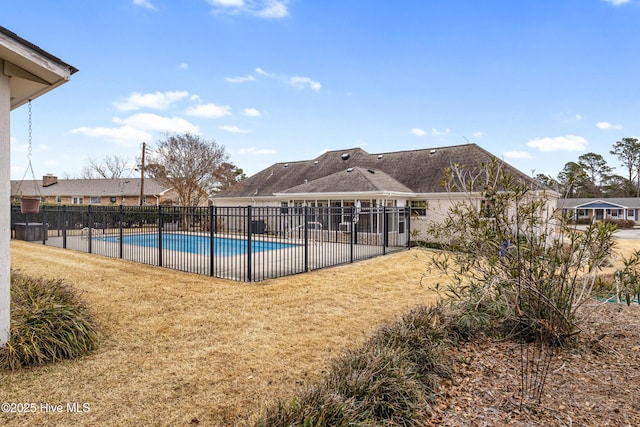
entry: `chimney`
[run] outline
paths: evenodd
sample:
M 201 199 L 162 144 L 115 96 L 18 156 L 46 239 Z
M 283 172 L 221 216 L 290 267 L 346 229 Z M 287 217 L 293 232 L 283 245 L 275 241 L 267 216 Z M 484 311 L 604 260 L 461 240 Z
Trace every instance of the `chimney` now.
M 58 180 L 57 176 L 51 175 L 50 174 L 48 175 L 43 176 L 43 187 L 47 187 L 57 183 L 59 181 Z

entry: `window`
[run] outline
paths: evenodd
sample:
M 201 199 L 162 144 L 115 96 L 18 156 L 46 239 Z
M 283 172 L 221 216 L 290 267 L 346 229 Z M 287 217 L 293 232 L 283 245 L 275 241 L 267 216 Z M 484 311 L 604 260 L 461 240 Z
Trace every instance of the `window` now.
M 56 203 L 61 203 L 62 201 L 62 197 L 60 196 L 56 196 L 55 199 Z
M 81 196 L 73 196 L 72 199 L 72 204 L 83 204 L 84 202 L 83 197 Z
M 112 204 L 116 203 L 117 199 L 117 197 L 115 196 L 111 196 L 110 199 L 110 203 L 112 203 Z
M 411 206 L 411 215 L 414 216 L 418 216 L 425 217 L 428 206 L 428 204 L 426 200 L 417 200 L 415 201 L 411 201 L 410 208 Z
M 90 199 L 90 204 L 101 204 L 101 197 L 99 196 L 91 196 Z

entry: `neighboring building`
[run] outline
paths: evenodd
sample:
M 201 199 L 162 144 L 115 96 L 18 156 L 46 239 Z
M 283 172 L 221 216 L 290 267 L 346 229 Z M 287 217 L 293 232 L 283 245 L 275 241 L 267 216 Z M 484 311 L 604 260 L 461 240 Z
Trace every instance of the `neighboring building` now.
M 578 220 L 601 221 L 606 219 L 627 220 L 640 221 L 640 198 L 608 198 L 604 199 L 590 198 L 570 198 L 566 199 L 560 199 L 557 206 L 566 212 L 570 212 Z
M 533 188 L 540 188 L 540 184 L 530 177 L 502 161 L 474 143 L 456 146 L 370 154 L 360 148 L 354 148 L 327 152 L 312 160 L 277 163 L 211 198 L 212 203 L 217 206 L 236 206 L 240 205 L 294 207 L 308 206 L 315 207 L 356 207 L 364 209 L 376 206 L 399 207 L 410 206 L 412 211 L 412 229 L 416 230 L 420 221 L 425 222 L 428 216 L 431 221 L 441 217 L 456 200 L 466 199 L 470 195 L 448 190 L 443 184 L 444 170 L 456 165 L 477 168 L 483 161 L 486 165 L 493 160 L 498 161 L 507 172 Z M 559 194 L 546 188 L 553 207 Z
M 21 197 L 40 197 L 42 203 L 66 205 L 138 205 L 149 205 L 174 204 L 177 199 L 170 188 L 160 184 L 157 180 L 150 178 L 145 178 L 143 183 L 141 178 L 101 179 L 59 179 L 55 176 L 47 175 L 40 180 L 11 181 L 11 200 L 17 200 Z M 145 185 L 142 192 L 141 185 Z

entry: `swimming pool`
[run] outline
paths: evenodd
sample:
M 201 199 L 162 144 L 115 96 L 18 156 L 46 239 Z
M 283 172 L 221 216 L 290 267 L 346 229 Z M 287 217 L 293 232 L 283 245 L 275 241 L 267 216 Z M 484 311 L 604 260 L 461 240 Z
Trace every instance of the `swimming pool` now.
M 163 249 L 185 252 L 204 255 L 209 255 L 210 251 L 210 237 L 208 236 L 174 233 L 162 233 L 162 245 Z M 226 256 L 247 254 L 248 241 L 244 239 L 240 239 L 219 237 L 215 237 L 213 243 L 214 255 Z M 126 244 L 152 248 L 158 248 L 159 244 L 158 233 L 148 233 L 146 234 L 135 234 L 123 236 L 122 242 Z M 280 249 L 294 247 L 299 245 L 286 243 L 256 240 L 251 240 L 251 250 L 253 253 Z M 111 237 L 102 237 L 98 239 L 110 242 L 119 242 L 119 236 L 113 236 Z

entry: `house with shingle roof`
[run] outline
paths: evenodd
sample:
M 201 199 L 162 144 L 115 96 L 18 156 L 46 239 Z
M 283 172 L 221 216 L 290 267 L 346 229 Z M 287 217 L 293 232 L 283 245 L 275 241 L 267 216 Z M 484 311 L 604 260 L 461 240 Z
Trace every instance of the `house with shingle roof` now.
M 43 203 L 66 205 L 136 205 L 149 205 L 172 204 L 173 196 L 171 188 L 161 184 L 158 180 L 151 178 L 145 178 L 144 181 L 140 178 L 102 179 L 60 179 L 52 175 L 45 175 L 42 180 L 33 180 L 11 181 L 11 199 L 17 201 L 22 197 L 39 197 Z
M 567 198 L 558 200 L 558 207 L 567 213 L 571 213 L 577 220 L 596 221 L 601 221 L 606 219 L 621 220 L 632 220 L 636 222 L 640 222 L 640 198 L 608 198 L 604 199 L 592 198 Z
M 443 186 L 444 173 L 447 169 L 458 166 L 471 168 L 497 160 L 506 172 L 517 180 L 538 189 L 543 189 L 537 181 L 496 157 L 476 144 L 466 144 L 454 146 L 370 154 L 361 148 L 330 151 L 310 160 L 277 163 L 265 169 L 211 198 L 212 204 L 219 206 L 238 206 L 242 205 L 263 206 L 298 207 L 304 206 L 319 207 L 411 207 L 412 215 L 418 220 L 444 214 L 453 202 L 470 196 Z M 546 196 L 552 200 L 552 207 L 560 196 L 557 192 L 544 188 Z

